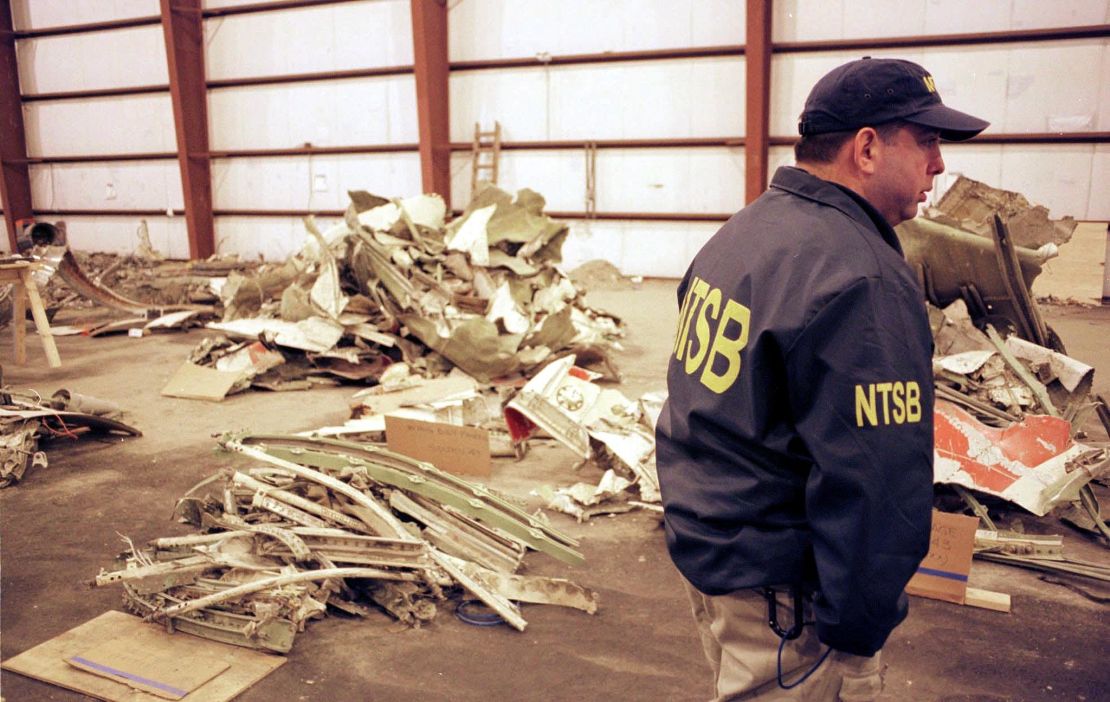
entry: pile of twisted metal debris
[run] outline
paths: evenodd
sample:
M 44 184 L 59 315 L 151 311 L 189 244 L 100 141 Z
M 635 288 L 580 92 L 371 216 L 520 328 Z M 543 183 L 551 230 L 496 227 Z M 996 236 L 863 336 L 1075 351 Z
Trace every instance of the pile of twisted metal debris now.
M 275 435 L 223 436 L 220 444 L 257 462 L 253 468 L 215 475 L 194 488 L 177 504 L 177 515 L 202 530 L 199 534 L 153 540 L 149 547 L 124 554 L 122 569 L 100 572 L 95 585 L 123 584 L 127 607 L 150 620 L 166 620 L 174 628 L 221 641 L 286 653 L 308 619 L 320 616 L 330 607 L 357 616 L 369 616 L 371 602 L 398 619 L 415 626 L 434 619 L 439 604 L 458 591 L 479 601 L 492 612 L 471 613 L 471 600 L 460 602 L 459 618 L 504 622 L 521 631 L 526 627 L 517 602 L 556 604 L 596 613 L 598 595 L 563 579 L 516 575 L 527 549 L 539 550 L 574 565 L 583 562 L 574 540 L 490 490 L 401 455 L 379 448 L 339 440 Z
M 491 186 L 481 190 L 464 213 L 447 225 L 444 201 L 433 194 L 389 201 L 363 192 L 354 192 L 344 222 L 322 233 L 308 220 L 309 239 L 301 251 L 282 263 L 264 266 L 250 276 L 232 272 L 222 289 L 223 318 L 206 326 L 227 336 L 200 344 L 189 361 L 194 365 L 239 375 L 231 390 L 250 385 L 272 389 L 303 388 L 313 376 L 325 375 L 374 385 L 391 364 L 401 362 L 425 377 L 441 376 L 455 366 L 480 381 L 530 374 L 555 357 L 575 353 L 615 375 L 608 351 L 622 333 L 618 319 L 586 306 L 582 294 L 557 267 L 568 227 L 542 214 L 543 197 L 524 189 L 514 197 Z
M 114 403 L 63 389 L 58 390 L 48 399 L 32 391 L 17 391 L 3 387 L 0 391 L 0 489 L 20 481 L 30 468 L 45 468 L 48 464 L 46 453 L 40 450 L 40 440 L 61 438 L 75 439 L 88 434 L 111 434 L 141 436 L 140 431 L 118 419 L 123 413 Z
M 618 374 L 609 353 L 623 333 L 619 319 L 586 305 L 584 295 L 556 265 L 569 228 L 543 214 L 544 198 L 526 188 L 513 196 L 490 185 L 479 191 L 463 214 L 448 223 L 444 200 L 433 194 L 390 200 L 355 190 L 343 222 L 321 233 L 310 217 L 305 247 L 285 261 L 258 266 L 216 261 L 174 266 L 161 261 L 140 231 L 143 252 L 131 258 L 147 268 L 156 265 L 170 277 L 145 276 L 133 287 L 151 301 L 138 301 L 106 286 L 107 275 L 121 272 L 112 263 L 93 276 L 83 270 L 73 251 L 45 240 L 35 249 L 40 287 L 56 276 L 75 294 L 127 315 L 84 331 L 93 335 L 139 329 L 145 332 L 202 325 L 221 334 L 204 339 L 166 389 L 165 394 L 213 399 L 253 386 L 274 390 L 305 389 L 315 383 L 342 380 L 373 385 L 391 364 L 402 361 L 425 377 L 441 376 L 456 366 L 478 380 L 531 375 L 550 360 L 573 353 L 614 380 Z M 169 302 L 164 294 L 171 289 L 180 293 Z

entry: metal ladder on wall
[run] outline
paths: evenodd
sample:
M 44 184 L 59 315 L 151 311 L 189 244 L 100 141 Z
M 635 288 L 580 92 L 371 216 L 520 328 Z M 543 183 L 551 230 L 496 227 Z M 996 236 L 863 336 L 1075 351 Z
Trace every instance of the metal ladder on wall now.
M 499 122 L 495 121 L 493 131 L 482 131 L 480 123 L 475 123 L 474 137 L 472 147 L 472 164 L 471 197 L 477 190 L 479 182 L 484 181 L 496 185 L 498 181 L 499 163 L 501 144 L 501 127 Z M 483 178 L 483 174 L 489 175 Z

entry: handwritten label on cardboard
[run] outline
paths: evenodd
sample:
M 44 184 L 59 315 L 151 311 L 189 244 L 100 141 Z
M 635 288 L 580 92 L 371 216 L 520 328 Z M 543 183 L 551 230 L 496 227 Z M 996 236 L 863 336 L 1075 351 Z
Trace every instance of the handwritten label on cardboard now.
M 964 604 L 971 565 L 975 534 L 978 524 L 978 518 L 935 511 L 933 517 L 929 552 L 906 587 L 907 593 L 960 604 Z
M 491 472 L 491 465 L 488 430 L 436 422 L 428 422 L 387 415 L 385 419 L 387 447 L 392 451 L 435 465 L 439 469 L 455 474 L 488 478 Z

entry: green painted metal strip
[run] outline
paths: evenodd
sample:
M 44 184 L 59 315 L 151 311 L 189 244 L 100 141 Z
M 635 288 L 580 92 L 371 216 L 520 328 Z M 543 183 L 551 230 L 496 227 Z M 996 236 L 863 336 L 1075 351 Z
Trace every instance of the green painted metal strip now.
M 373 480 L 436 500 L 520 540 L 532 548 L 574 565 L 584 564 L 584 557 L 572 547 L 579 545 L 573 538 L 556 530 L 484 487 L 439 470 L 433 466 L 384 449 L 333 439 L 258 434 L 230 437 L 223 439 L 255 447 L 274 457 L 314 468 L 338 471 L 351 468 L 361 469 Z

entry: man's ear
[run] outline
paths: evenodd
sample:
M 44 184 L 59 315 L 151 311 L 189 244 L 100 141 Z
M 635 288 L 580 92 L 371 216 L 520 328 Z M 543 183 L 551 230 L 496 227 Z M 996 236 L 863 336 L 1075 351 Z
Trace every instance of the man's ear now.
M 864 127 L 857 131 L 851 143 L 853 162 L 858 171 L 870 175 L 874 175 L 877 169 L 877 161 L 881 147 L 881 140 L 876 130 L 871 127 Z

